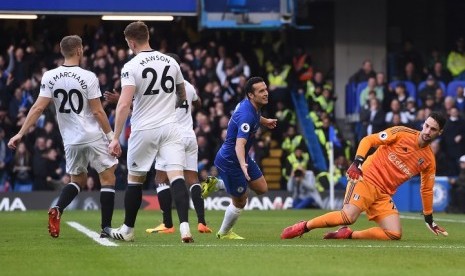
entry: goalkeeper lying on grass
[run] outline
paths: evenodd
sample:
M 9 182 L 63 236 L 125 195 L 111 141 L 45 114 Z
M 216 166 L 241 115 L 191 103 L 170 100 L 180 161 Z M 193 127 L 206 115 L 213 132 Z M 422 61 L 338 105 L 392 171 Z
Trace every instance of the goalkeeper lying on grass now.
M 436 235 L 448 235 L 445 229 L 436 224 L 433 219 L 433 190 L 436 168 L 435 157 L 429 144 L 442 134 L 446 119 L 441 113 L 433 112 L 426 120 L 421 131 L 416 130 L 401 126 L 389 128 L 384 131 L 367 136 L 361 140 L 356 154 L 356 158 L 347 171 L 349 182 L 346 191 L 344 203 L 342 210 L 330 212 L 310 220 L 297 223 L 284 229 L 281 235 L 281 239 L 290 239 L 301 235 L 315 228 L 342 226 L 338 231 L 326 233 L 324 239 L 361 239 L 384 240 L 400 240 L 402 235 L 399 213 L 391 197 L 400 185 L 417 174 L 421 174 L 421 193 L 423 212 L 427 228 Z M 359 231 L 354 231 L 347 227 L 355 222 L 364 210 L 370 220 L 375 221 L 379 226 Z M 371 147 L 377 147 L 376 151 L 365 160 L 366 156 Z

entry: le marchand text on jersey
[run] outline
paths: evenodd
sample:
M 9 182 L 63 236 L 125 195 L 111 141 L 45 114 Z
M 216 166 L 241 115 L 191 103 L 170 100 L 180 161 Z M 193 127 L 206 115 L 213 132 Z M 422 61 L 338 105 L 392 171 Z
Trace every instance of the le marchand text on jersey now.
M 58 80 L 62 78 L 74 78 L 80 85 L 82 89 L 87 89 L 87 85 L 85 81 L 86 80 L 81 79 L 81 76 L 74 72 L 60 72 L 60 73 L 54 76 L 53 79 L 54 82 L 53 83 L 51 79 L 49 82 L 49 88 L 52 89 L 53 89 L 53 87 Z

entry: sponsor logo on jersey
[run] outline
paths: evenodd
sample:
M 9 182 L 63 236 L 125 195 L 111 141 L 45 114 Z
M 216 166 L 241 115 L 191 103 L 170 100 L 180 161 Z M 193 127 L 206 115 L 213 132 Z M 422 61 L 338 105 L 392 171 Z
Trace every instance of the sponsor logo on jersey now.
M 360 199 L 360 195 L 356 194 L 354 194 L 353 198 L 356 202 L 357 201 Z
M 132 167 L 137 168 L 138 166 L 136 162 L 133 162 L 131 165 Z
M 406 164 L 401 160 L 400 159 L 395 153 L 392 152 L 388 154 L 388 160 L 392 162 L 397 168 L 408 176 L 411 177 L 413 177 L 413 175 L 410 171 Z
M 128 72 L 124 72 L 121 74 L 121 78 L 128 78 L 129 77 L 129 73 Z
M 380 140 L 386 140 L 388 136 L 387 132 L 383 131 L 384 132 L 380 132 L 379 135 Z
M 242 193 L 244 191 L 244 187 L 238 187 L 237 190 L 238 193 Z
M 241 128 L 241 131 L 247 133 L 250 131 L 250 125 L 246 123 L 243 123 L 240 128 Z

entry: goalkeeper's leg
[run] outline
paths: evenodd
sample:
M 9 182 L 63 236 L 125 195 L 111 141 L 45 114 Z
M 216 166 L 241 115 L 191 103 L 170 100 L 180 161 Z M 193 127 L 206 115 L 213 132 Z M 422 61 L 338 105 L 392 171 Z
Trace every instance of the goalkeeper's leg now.
M 400 218 L 398 214 L 391 214 L 387 216 L 376 220 L 379 226 L 380 227 L 375 227 L 360 231 L 354 231 L 352 234 L 352 239 L 361 239 L 384 240 L 400 240 L 402 235 L 402 231 L 401 227 Z M 369 213 L 369 217 L 373 216 Z

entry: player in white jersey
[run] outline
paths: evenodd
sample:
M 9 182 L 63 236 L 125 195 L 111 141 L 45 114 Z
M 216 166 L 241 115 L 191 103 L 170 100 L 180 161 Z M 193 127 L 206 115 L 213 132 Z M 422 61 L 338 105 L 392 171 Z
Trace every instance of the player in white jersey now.
M 60 43 L 61 52 L 65 59 L 64 64 L 58 68 L 45 72 L 42 78 L 39 97 L 32 107 L 18 133 L 10 139 L 8 145 L 11 149 L 15 149 L 17 144 L 31 126 L 35 124 L 42 113 L 53 100 L 57 114 L 57 119 L 65 150 L 66 160 L 66 170 L 71 176 L 71 182 L 64 187 L 56 205 L 49 210 L 49 232 L 52 237 L 58 237 L 60 230 L 60 219 L 64 209 L 68 206 L 86 184 L 87 180 L 87 168 L 89 164 L 98 172 L 102 186 L 100 195 L 102 228 L 111 227 L 111 223 L 114 205 L 115 187 L 115 170 L 118 160 L 107 152 L 108 142 L 112 140 L 114 135 L 100 100 L 101 95 L 98 80 L 95 74 L 79 67 L 79 63 L 83 53 L 82 39 L 78 36 L 74 35 L 64 37 Z M 102 231 L 101 238 L 107 235 Z
M 181 134 L 177 124 L 175 108 L 181 106 L 186 99 L 184 80 L 179 66 L 174 59 L 160 52 L 153 50 L 149 43 L 149 31 L 145 23 L 138 21 L 129 24 L 124 31 L 125 38 L 129 47 L 136 56 L 124 65 L 121 74 L 121 95 L 116 108 L 115 129 L 115 137 L 109 145 L 109 150 L 112 155 L 121 156 L 121 147 L 118 140 L 130 111 L 131 103 L 133 107 L 131 118 L 131 133 L 128 143 L 127 163 L 128 167 L 128 185 L 125 196 L 125 215 L 124 224 L 118 229 L 107 229 L 107 233 L 114 238 L 128 241 L 134 239 L 134 230 L 135 222 L 142 198 L 142 185 L 155 158 L 161 158 L 166 161 L 166 171 L 169 179 L 180 221 L 181 241 L 186 242 L 193 242 L 188 222 L 189 197 L 183 174 L 185 155 Z
M 184 81 L 186 93 L 186 100 L 181 106 L 176 109 L 176 115 L 181 133 L 186 155 L 186 163 L 184 169 L 184 175 L 187 184 L 190 188 L 191 197 L 198 220 L 198 226 L 197 228 L 200 233 L 212 233 L 211 229 L 207 227 L 205 219 L 204 201 L 201 195 L 201 187 L 199 183 L 198 172 L 198 147 L 195 133 L 193 129 L 192 106 L 199 110 L 201 103 L 194 87 L 188 81 Z M 165 233 L 169 234 L 175 231 L 173 224 L 171 212 L 172 200 L 170 187 L 167 183 L 168 179 L 166 172 L 166 161 L 160 157 L 156 161 L 155 167 L 156 171 L 155 181 L 158 199 L 163 216 L 163 223 L 154 228 L 145 229 L 149 233 Z M 168 53 L 167 55 L 175 59 L 175 60 L 180 65 L 180 58 L 177 54 Z

